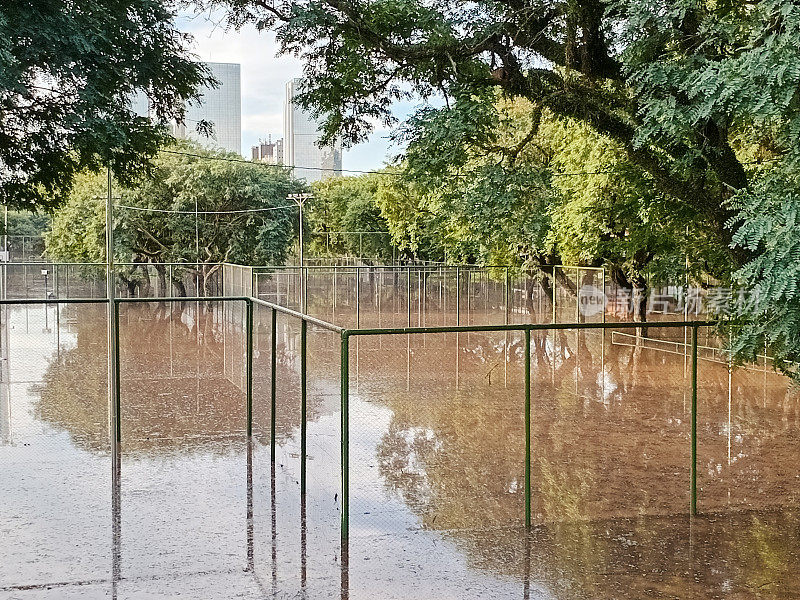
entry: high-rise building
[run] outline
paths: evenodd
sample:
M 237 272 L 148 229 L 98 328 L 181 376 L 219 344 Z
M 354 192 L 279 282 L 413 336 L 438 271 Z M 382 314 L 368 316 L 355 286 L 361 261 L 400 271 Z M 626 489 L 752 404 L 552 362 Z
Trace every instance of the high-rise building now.
M 251 147 L 251 154 L 252 160 L 271 164 L 282 165 L 284 157 L 283 143 L 283 139 L 278 139 L 273 143 L 270 136 L 267 142 L 260 142 L 259 145 Z
M 200 101 L 187 105 L 183 135 L 175 136 L 192 139 L 205 146 L 241 153 L 241 78 L 240 65 L 235 63 L 204 63 L 210 70 L 212 75 L 219 83 L 217 88 L 203 88 Z M 197 131 L 197 125 L 201 120 L 212 124 L 211 136 L 206 136 Z
M 284 165 L 294 166 L 294 175 L 299 178 L 303 178 L 309 181 L 317 181 L 329 177 L 341 175 L 342 165 L 342 155 L 341 142 L 336 142 L 333 147 L 320 148 L 317 143 L 321 136 L 320 131 L 320 123 L 308 113 L 294 103 L 294 99 L 298 92 L 302 79 L 293 79 L 286 84 L 286 98 L 284 106 Z
M 241 80 L 240 65 L 233 63 L 204 63 L 218 83 L 217 87 L 207 87 L 200 90 L 201 98 L 187 105 L 184 124 L 171 124 L 172 135 L 179 139 L 191 139 L 206 147 L 241 153 Z M 146 94 L 139 92 L 131 98 L 131 107 L 134 112 L 142 116 L 149 116 L 149 104 Z M 198 125 L 202 122 L 210 124 L 211 128 L 210 136 L 198 131 Z

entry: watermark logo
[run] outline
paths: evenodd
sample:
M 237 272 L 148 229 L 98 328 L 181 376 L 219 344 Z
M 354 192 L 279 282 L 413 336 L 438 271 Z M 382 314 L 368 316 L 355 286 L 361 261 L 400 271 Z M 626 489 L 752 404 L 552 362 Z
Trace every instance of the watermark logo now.
M 578 300 L 579 300 L 580 313 L 585 317 L 590 317 L 602 314 L 605 310 L 607 299 L 603 289 L 592 285 L 584 285 L 579 288 Z

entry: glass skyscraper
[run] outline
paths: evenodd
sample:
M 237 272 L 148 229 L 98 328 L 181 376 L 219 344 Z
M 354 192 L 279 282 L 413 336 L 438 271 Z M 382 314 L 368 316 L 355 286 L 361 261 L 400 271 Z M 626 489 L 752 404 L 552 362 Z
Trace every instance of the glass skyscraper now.
M 240 65 L 235 63 L 203 63 L 211 72 L 219 85 L 215 88 L 211 87 L 201 89 L 201 99 L 186 105 L 185 124 L 172 124 L 172 132 L 175 137 L 181 139 L 191 139 L 206 147 L 225 150 L 241 154 L 241 76 Z M 131 107 L 138 115 L 149 116 L 149 105 L 146 94 L 139 92 L 131 100 Z M 197 131 L 198 124 L 203 121 L 210 123 L 212 130 L 210 136 Z
M 305 179 L 309 181 L 316 181 L 334 176 L 340 176 L 342 167 L 342 153 L 341 142 L 337 142 L 334 146 L 321 148 L 316 145 L 320 137 L 319 122 L 312 118 L 310 114 L 294 104 L 293 100 L 298 92 L 302 79 L 293 79 L 286 84 L 286 98 L 284 106 L 284 165 L 293 166 L 295 177 Z

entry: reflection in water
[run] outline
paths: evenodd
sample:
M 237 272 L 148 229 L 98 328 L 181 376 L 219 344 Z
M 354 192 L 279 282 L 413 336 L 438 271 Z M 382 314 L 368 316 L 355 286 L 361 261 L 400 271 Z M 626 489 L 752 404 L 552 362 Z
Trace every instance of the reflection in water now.
M 308 494 L 299 495 L 298 326 L 281 321 L 279 331 L 278 461 L 269 461 L 269 314 L 257 315 L 255 442 L 248 444 L 244 435 L 242 310 L 202 305 L 124 305 L 121 326 L 123 454 L 113 461 L 110 508 L 82 507 L 88 489 L 107 499 L 107 479 L 81 481 L 83 471 L 106 473 L 108 441 L 104 309 L 62 307 L 59 318 L 66 332 L 41 367 L 24 366 L 12 379 L 41 382 L 12 388 L 12 403 L 29 394 L 31 449 L 0 446 L 0 459 L 13 473 L 0 487 L 0 500 L 27 525 L 8 532 L 10 555 L 0 549 L 0 595 L 18 592 L 24 584 L 80 581 L 83 597 L 105 597 L 106 591 L 86 582 L 110 582 L 113 597 L 167 596 L 189 588 L 200 597 L 563 598 L 720 597 L 732 595 L 787 598 L 800 593 L 791 575 L 798 569 L 800 467 L 794 459 L 800 431 L 796 395 L 781 378 L 765 369 L 728 371 L 727 366 L 704 360 L 700 369 L 700 518 L 688 519 L 689 447 L 684 357 L 639 345 L 619 345 L 597 333 L 532 334 L 533 530 L 523 530 L 524 435 L 521 336 L 469 334 L 359 338 L 353 345 L 351 414 L 351 540 L 341 548 L 338 537 L 338 347 L 335 339 L 310 328 Z M 111 568 L 91 565 L 73 574 L 45 571 L 38 563 L 81 565 L 81 557 L 69 555 L 70 544 L 80 535 L 101 555 L 112 541 Z M 34 495 L 58 485 L 77 525 L 63 526 Z M 49 536 L 56 540 L 51 554 L 36 554 L 23 567 L 18 549 Z M 44 481 L 11 487 L 34 466 L 41 467 Z M 12 344 L 27 338 L 11 329 Z M 33 512 L 19 503 L 32 498 Z M 651 326 L 650 336 L 668 333 Z
M 194 448 L 205 450 L 224 449 L 218 442 L 227 438 L 243 438 L 245 425 L 244 376 L 244 339 L 242 335 L 242 313 L 231 306 L 224 308 L 192 303 L 121 305 L 121 399 L 123 450 L 127 453 L 163 453 L 171 451 L 185 452 Z M 37 419 L 69 433 L 78 448 L 95 451 L 107 449 L 108 423 L 105 323 L 99 311 L 95 317 L 77 319 L 74 328 L 76 344 L 52 357 L 37 389 L 41 397 L 35 408 Z M 287 327 L 279 330 L 278 354 L 281 380 L 293 379 L 299 367 L 291 349 L 296 332 Z M 286 402 L 278 411 L 278 439 L 287 439 L 299 426 L 299 415 Z M 263 400 L 269 382 L 261 370 L 254 385 Z M 267 402 L 261 402 L 256 409 L 262 425 L 269 420 Z M 318 405 L 309 401 L 308 420 L 315 420 L 319 411 Z M 255 430 L 262 442 L 269 443 L 269 428 L 263 427 Z M 286 393 L 295 393 L 296 387 L 287 387 Z M 268 357 L 261 356 L 260 362 L 266 364 Z

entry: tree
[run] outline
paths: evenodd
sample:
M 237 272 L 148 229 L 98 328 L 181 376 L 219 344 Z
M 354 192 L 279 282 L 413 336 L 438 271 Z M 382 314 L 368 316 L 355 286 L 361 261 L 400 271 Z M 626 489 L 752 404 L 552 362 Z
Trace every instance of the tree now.
M 111 166 L 119 180 L 128 184 L 133 176 L 147 170 L 158 148 L 170 138 L 164 123 L 183 120 L 185 101 L 195 99 L 197 88 L 214 82 L 206 71 L 187 51 L 188 36 L 174 29 L 175 3 L 158 0 L 127 0 L 112 3 L 93 0 L 74 2 L 35 0 L 27 2 L 5 2 L 0 8 L 0 201 L 7 206 L 31 209 L 53 207 L 65 200 L 77 172 Z M 146 95 L 154 122 L 133 112 L 131 102 L 136 94 Z
M 0 229 L 5 234 L 12 236 L 40 236 L 49 228 L 50 220 L 49 216 L 45 214 L 25 211 L 8 211 L 8 231 L 4 232 L 5 224 L 4 220 L 0 222 Z
M 380 179 L 376 194 L 376 201 L 386 222 L 393 243 L 401 257 L 410 260 L 444 261 L 446 257 L 445 252 L 445 240 L 440 229 L 438 216 L 428 205 L 425 193 L 414 181 L 406 177 L 400 177 L 403 173 L 400 169 L 394 167 L 383 170 L 387 174 Z
M 316 252 L 330 252 L 384 260 L 391 260 L 393 249 L 386 222 L 377 203 L 377 191 L 384 176 L 381 172 L 357 177 L 330 178 L 313 185 L 314 199 L 307 212 L 308 222 L 315 234 L 324 234 L 316 237 Z
M 184 145 L 162 153 L 156 161 L 152 176 L 140 181 L 137 186 L 116 189 L 115 258 L 118 262 L 154 263 L 162 281 L 165 275 L 163 263 L 172 262 L 201 263 L 200 273 L 207 279 L 223 261 L 247 264 L 274 264 L 283 262 L 297 229 L 297 208 L 286 200 L 287 194 L 302 191 L 304 186 L 279 167 L 249 163 L 229 154 L 199 150 L 196 146 Z M 55 213 L 52 228 L 46 239 L 46 253 L 53 259 L 92 262 L 105 261 L 105 208 L 106 180 L 104 175 L 85 173 L 80 175 L 66 205 Z
M 800 312 L 794 301 L 800 292 L 792 265 L 773 240 L 797 247 L 790 219 L 797 209 L 796 195 L 788 192 L 800 166 L 800 5 L 794 0 L 760 0 L 756 2 L 688 0 L 486 0 L 465 3 L 419 0 L 303 0 L 277 5 L 259 0 L 208 0 L 209 4 L 229 6 L 231 24 L 255 23 L 259 28 L 275 28 L 283 51 L 305 60 L 306 85 L 297 101 L 325 119 L 326 140 L 342 135 L 346 145 L 362 141 L 377 124 L 395 125 L 390 106 L 397 98 L 442 96 L 446 104 L 439 120 L 428 118 L 436 109 L 423 109 L 421 128 L 435 122 L 466 140 L 491 141 L 493 121 L 476 114 L 471 131 L 463 129 L 447 109 L 487 96 L 487 90 L 499 90 L 505 97 L 529 99 L 532 109 L 580 123 L 614 143 L 630 164 L 645 173 L 655 192 L 652 216 L 667 214 L 672 205 L 701 220 L 700 230 L 690 228 L 687 237 L 712 250 L 710 260 L 702 255 L 696 264 L 722 265 L 719 279 L 754 290 L 759 277 L 769 274 L 777 283 L 753 310 L 739 314 L 751 323 L 747 340 L 735 347 L 746 354 L 779 337 L 773 347 L 778 363 L 800 361 L 800 346 L 790 340 L 800 339 Z
M 340 134 L 350 144 L 362 141 L 377 123 L 392 124 L 391 102 L 415 94 L 425 98 L 438 93 L 449 99 L 467 99 L 490 88 L 532 101 L 532 110 L 547 109 L 556 116 L 574 119 L 616 142 L 631 162 L 649 174 L 660 192 L 703 214 L 725 246 L 732 240 L 725 224 L 735 213 L 726 200 L 750 183 L 750 176 L 737 151 L 737 136 L 742 127 L 770 125 L 770 144 L 787 153 L 800 128 L 800 105 L 795 101 L 800 81 L 800 49 L 796 43 L 800 26 L 800 6 L 791 0 L 766 0 L 759 2 L 676 0 L 483 0 L 468 3 L 432 2 L 421 0 L 299 0 L 282 6 L 257 0 L 209 2 L 230 6 L 230 20 L 235 26 L 250 22 L 261 28 L 275 27 L 284 52 L 305 60 L 306 87 L 297 101 L 325 118 L 327 141 Z M 491 133 L 480 127 L 471 135 L 483 139 Z M 733 253 L 740 264 L 748 257 L 740 250 Z

